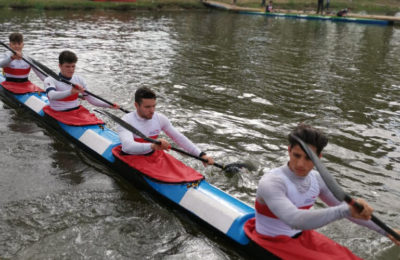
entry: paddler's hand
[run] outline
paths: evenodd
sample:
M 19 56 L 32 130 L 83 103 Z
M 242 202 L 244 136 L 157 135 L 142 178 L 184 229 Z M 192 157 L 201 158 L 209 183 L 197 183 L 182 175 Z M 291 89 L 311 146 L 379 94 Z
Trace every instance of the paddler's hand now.
M 368 205 L 363 199 L 356 199 L 356 202 L 362 205 L 363 206 L 363 210 L 360 212 L 358 212 L 357 208 L 353 206 L 350 205 L 351 216 L 358 219 L 369 220 L 371 219 L 372 211 L 373 213 L 373 208 Z
M 121 107 L 117 104 L 115 103 L 109 108 L 115 109 L 119 109 Z
M 22 52 L 20 51 L 15 51 L 16 53 L 12 56 L 11 57 L 12 60 L 16 60 L 14 59 L 21 60 L 22 58 Z
M 205 154 L 200 157 L 208 161 L 207 163 L 203 162 L 203 164 L 206 168 L 207 165 L 211 165 L 215 163 L 214 162 L 213 158 Z
M 81 86 L 77 85 L 74 85 L 71 90 L 71 95 L 82 93 L 86 90 Z
M 388 238 L 394 242 L 392 243 L 394 243 L 398 246 L 400 246 L 400 241 L 395 239 L 394 237 L 388 234 Z M 400 230 L 396 229 L 393 230 L 400 235 Z
M 167 140 L 160 138 L 162 139 L 157 139 L 157 141 L 161 142 L 160 146 L 159 144 L 152 143 L 151 145 L 151 149 L 154 150 L 168 150 L 172 147 L 171 146 Z

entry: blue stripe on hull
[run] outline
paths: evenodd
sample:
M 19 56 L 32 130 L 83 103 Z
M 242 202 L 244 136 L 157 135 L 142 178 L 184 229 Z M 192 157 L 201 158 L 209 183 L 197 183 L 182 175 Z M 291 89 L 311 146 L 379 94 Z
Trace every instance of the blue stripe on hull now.
M 384 25 L 388 25 L 391 23 L 388 21 L 384 20 L 364 19 L 360 18 L 342 17 L 330 16 L 308 15 L 295 14 L 275 13 L 258 12 L 244 11 L 239 11 L 240 14 L 257 15 L 261 15 L 273 17 L 291 18 L 296 19 L 318 20 L 322 20 L 336 22 L 350 22 L 366 24 Z

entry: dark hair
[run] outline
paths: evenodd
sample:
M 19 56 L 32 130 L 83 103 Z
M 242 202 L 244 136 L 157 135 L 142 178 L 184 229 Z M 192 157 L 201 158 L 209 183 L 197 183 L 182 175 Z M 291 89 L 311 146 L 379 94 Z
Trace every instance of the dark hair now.
M 288 136 L 288 140 L 290 144 L 290 147 L 294 147 L 296 145 L 301 145 L 291 136 L 294 135 L 298 137 L 307 144 L 310 145 L 315 146 L 316 148 L 317 155 L 321 155 L 320 154 L 324 148 L 328 143 L 328 139 L 323 132 L 303 123 L 300 123 Z
M 140 105 L 142 101 L 142 99 L 155 99 L 157 98 L 155 93 L 150 89 L 147 87 L 141 87 L 137 89 L 135 93 L 135 102 L 139 104 Z
M 59 56 L 59 64 L 70 63 L 75 63 L 79 60 L 78 59 L 75 53 L 71 52 L 72 51 L 64 50 L 66 51 L 62 51 Z
M 11 33 L 9 36 L 9 41 L 13 43 L 22 43 L 23 41 L 23 35 L 20 33 Z

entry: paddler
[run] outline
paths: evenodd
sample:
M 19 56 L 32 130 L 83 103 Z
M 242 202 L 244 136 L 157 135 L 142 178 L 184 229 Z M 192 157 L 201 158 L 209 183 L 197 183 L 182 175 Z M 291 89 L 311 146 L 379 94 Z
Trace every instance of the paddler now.
M 60 71 L 59 76 L 76 85 L 75 87 L 55 79 L 49 76 L 44 80 L 45 90 L 49 99 L 51 109 L 57 111 L 70 111 L 79 108 L 79 99 L 78 101 L 79 94 L 82 94 L 83 98 L 93 105 L 101 107 L 112 108 L 119 108 L 119 106 L 115 104 L 111 106 L 108 104 L 84 92 L 87 87 L 87 85 L 84 79 L 74 73 L 78 59 L 75 53 L 65 50 L 60 53 L 59 58 L 59 67 Z
M 159 138 L 159 135 L 163 132 L 168 136 L 179 146 L 192 155 L 198 156 L 207 160 L 209 165 L 212 165 L 214 162 L 213 158 L 202 151 L 187 138 L 175 128 L 172 125 L 169 120 L 164 114 L 156 112 L 156 94 L 150 89 L 146 87 L 141 87 L 135 91 L 135 109 L 137 110 L 124 115 L 122 119 L 130 124 L 147 136 L 151 138 L 156 139 L 162 143 L 160 145 L 153 143 L 146 142 L 138 136 L 133 135 L 131 132 L 122 127 L 118 127 L 118 132 L 121 142 L 121 151 L 122 155 L 136 155 L 131 157 L 134 161 L 133 166 L 136 168 L 143 166 L 140 170 L 154 178 L 161 179 L 154 176 L 158 174 L 164 175 L 170 172 L 171 178 L 167 177 L 162 180 L 180 180 L 176 175 L 182 176 L 182 182 L 187 174 L 178 175 L 180 170 L 187 167 L 183 166 L 176 167 L 178 165 L 172 156 L 168 155 L 162 151 L 171 149 L 171 145 L 165 138 Z M 165 168 L 170 168 L 175 167 L 171 171 Z
M 356 200 L 365 208 L 360 212 L 354 207 L 343 202 L 339 202 L 329 190 L 318 171 L 313 170 L 314 164 L 303 150 L 298 142 L 291 136 L 295 135 L 305 142 L 321 158 L 323 148 L 327 145 L 328 139 L 322 132 L 308 125 L 300 124 L 289 135 L 288 142 L 289 161 L 286 165 L 267 171 L 261 179 L 257 190 L 255 206 L 256 212 L 255 218 L 248 221 L 245 225 L 246 234 L 252 239 L 272 253 L 283 259 L 360 259 L 345 247 L 340 245 L 312 229 L 319 228 L 339 219 L 346 218 L 358 224 L 362 225 L 387 237 L 387 233 L 370 220 L 373 209 L 362 199 Z M 314 204 L 318 197 L 330 207 L 309 210 Z M 396 245 L 400 245 L 400 241 L 388 236 Z
M 17 53 L 15 55 L 12 51 L 7 51 L 0 59 L 0 67 L 3 68 L 3 71 L 6 78 L 6 82 L 21 83 L 20 85 L 27 85 L 25 86 L 31 85 L 28 78 L 31 68 L 29 64 L 23 60 L 23 53 L 22 53 L 24 45 L 24 39 L 22 33 L 11 33 L 9 36 L 9 47 Z M 38 77 L 43 81 L 46 76 L 40 73 L 40 72 L 33 68 L 33 70 Z

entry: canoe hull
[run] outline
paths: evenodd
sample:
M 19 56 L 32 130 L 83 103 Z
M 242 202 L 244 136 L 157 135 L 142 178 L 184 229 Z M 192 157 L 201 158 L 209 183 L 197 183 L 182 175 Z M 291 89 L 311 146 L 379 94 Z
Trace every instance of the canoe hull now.
M 111 149 L 120 144 L 118 136 L 115 132 L 109 129 L 105 126 L 94 125 L 90 126 L 71 126 L 61 123 L 43 113 L 43 107 L 49 103 L 45 94 L 33 93 L 18 95 L 12 93 L 0 86 L 0 96 L 4 102 L 13 107 L 23 107 L 31 113 L 48 127 L 69 140 L 86 152 L 92 157 L 106 165 L 119 175 L 126 179 L 135 186 L 147 192 L 149 192 L 162 202 L 180 209 L 205 226 L 211 227 L 215 231 L 232 242 L 239 251 L 245 251 L 250 254 L 269 259 L 273 258 L 272 254 L 252 243 L 244 233 L 243 226 L 246 221 L 254 216 L 254 209 L 241 201 L 233 197 L 212 185 L 205 180 L 188 183 L 165 183 L 154 180 L 146 176 L 137 170 L 120 161 L 112 155 Z

